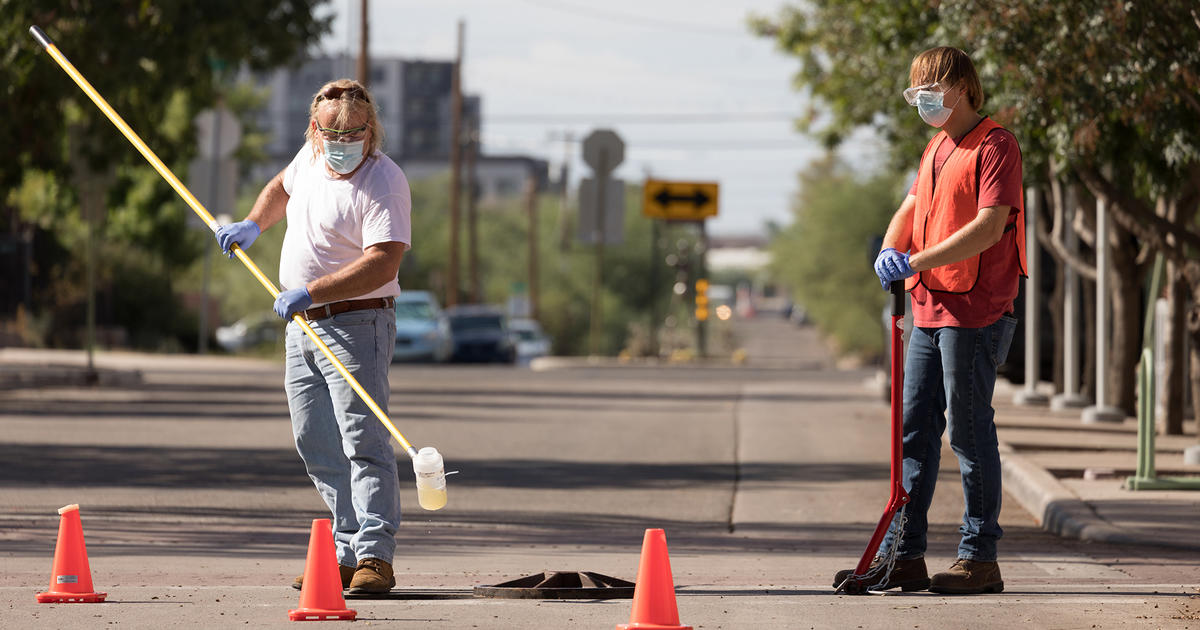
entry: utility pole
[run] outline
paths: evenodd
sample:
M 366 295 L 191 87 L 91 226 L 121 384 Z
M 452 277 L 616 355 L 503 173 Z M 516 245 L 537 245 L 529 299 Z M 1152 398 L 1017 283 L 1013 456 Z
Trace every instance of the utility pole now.
M 696 223 L 699 231 L 696 260 L 698 268 L 697 277 L 696 317 L 697 325 L 697 344 L 698 356 L 702 358 L 707 357 L 707 334 L 708 302 L 707 293 L 709 285 L 708 279 L 707 258 L 709 243 L 706 227 L 706 221 L 701 220 Z M 703 291 L 699 290 L 702 285 Z
M 461 70 L 463 55 L 464 22 L 460 20 L 457 27 L 457 42 L 456 57 L 452 68 L 451 104 L 450 189 L 449 193 L 450 235 L 446 305 L 451 306 L 458 303 L 459 276 L 459 209 L 461 163 L 462 159 L 460 147 L 461 142 L 462 120 Z
M 529 225 L 528 230 L 528 261 L 529 265 L 528 274 L 528 286 L 530 310 L 530 317 L 537 320 L 539 315 L 538 262 L 539 239 L 537 201 L 537 182 L 535 176 L 531 173 L 527 176 L 525 190 L 525 200 Z
M 209 330 L 208 318 L 209 304 L 209 290 L 213 252 L 211 241 L 204 250 L 201 299 L 199 317 L 198 344 L 197 353 L 203 355 L 207 353 Z M 214 212 L 232 212 L 233 208 L 222 208 L 218 201 L 218 182 L 220 175 L 219 162 L 221 158 L 220 151 L 214 151 L 210 159 L 211 163 L 211 170 L 208 183 L 208 200 Z M 219 113 L 224 104 L 222 95 L 218 92 L 213 119 L 212 141 L 214 148 L 218 147 L 220 142 L 222 117 Z
M 368 0 L 361 0 L 360 5 L 360 40 L 359 53 L 357 63 L 357 77 L 359 82 L 368 87 L 370 78 L 369 71 L 370 67 L 368 49 L 369 36 L 368 29 Z
M 612 168 L 607 148 L 602 148 L 598 150 L 599 157 L 595 167 L 597 196 L 596 208 L 594 276 L 590 320 L 590 355 L 599 356 L 602 349 L 601 337 L 603 333 L 602 321 L 603 313 L 601 301 L 602 295 L 604 250 L 606 231 L 605 218 L 607 185 L 609 180 L 609 172 Z
M 558 234 L 559 249 L 564 252 L 569 250 L 571 241 L 570 211 L 569 202 L 569 173 L 573 144 L 578 140 L 570 130 L 560 132 L 549 132 L 548 141 L 562 141 L 564 145 L 564 156 L 560 171 L 561 191 L 559 212 L 556 229 Z
M 576 137 L 569 131 L 563 134 L 564 148 L 564 159 L 560 174 L 562 188 L 561 192 L 559 221 L 560 233 L 560 249 L 565 252 L 569 249 L 570 241 L 570 231 L 569 184 L 569 173 L 571 158 L 572 145 Z
M 470 295 L 472 302 L 481 303 L 483 299 L 479 266 L 478 247 L 478 216 L 477 199 L 478 195 L 476 169 L 478 155 L 478 142 L 473 132 L 469 132 L 469 137 L 466 143 L 466 169 L 467 175 L 466 192 L 467 196 L 468 262 L 468 271 L 470 278 L 471 291 Z

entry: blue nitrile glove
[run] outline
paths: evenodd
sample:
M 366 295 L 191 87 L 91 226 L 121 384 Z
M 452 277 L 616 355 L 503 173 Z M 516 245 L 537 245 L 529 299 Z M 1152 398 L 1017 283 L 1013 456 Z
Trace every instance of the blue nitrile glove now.
M 306 286 L 281 292 L 275 300 L 273 308 L 274 312 L 284 320 L 289 320 L 293 314 L 308 308 L 313 302 Z
M 874 264 L 875 271 L 881 282 L 882 287 L 886 292 L 892 282 L 910 277 L 915 275 L 908 262 L 910 256 L 906 253 L 902 253 L 893 248 L 889 247 L 880 252 Z
M 235 256 L 231 250 L 232 244 L 237 243 L 242 250 L 248 249 L 261 232 L 260 227 L 251 219 L 238 222 L 223 226 L 218 229 L 215 235 L 222 250 L 231 259 Z

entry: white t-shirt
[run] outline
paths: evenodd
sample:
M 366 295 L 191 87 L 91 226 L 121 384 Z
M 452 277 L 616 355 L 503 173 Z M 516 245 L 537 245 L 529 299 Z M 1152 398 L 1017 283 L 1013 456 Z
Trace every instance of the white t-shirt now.
M 399 166 L 381 152 L 377 152 L 349 180 L 338 180 L 328 174 L 322 155 L 315 156 L 307 143 L 297 154 L 284 172 L 283 188 L 290 197 L 286 208 L 287 226 L 281 253 L 279 281 L 283 290 L 301 287 L 315 279 L 335 272 L 363 256 L 365 249 L 374 244 L 393 241 L 411 245 L 411 199 L 408 181 Z M 394 279 L 376 289 L 350 299 L 396 296 L 400 294 L 399 283 Z

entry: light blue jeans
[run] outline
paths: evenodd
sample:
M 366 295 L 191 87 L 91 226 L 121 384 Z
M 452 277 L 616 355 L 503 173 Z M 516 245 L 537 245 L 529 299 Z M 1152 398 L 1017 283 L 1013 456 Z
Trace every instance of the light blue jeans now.
M 331 511 L 338 563 L 354 567 L 360 559 L 376 558 L 392 563 L 400 517 L 399 489 L 396 458 L 390 442 L 390 433 L 304 331 L 293 321 L 287 324 L 285 384 L 296 447 L 314 484 Z M 314 322 L 310 325 L 385 413 L 389 390 L 387 375 L 394 345 L 395 321 L 391 309 L 371 309 L 347 312 Z
M 911 500 L 905 511 L 907 519 L 896 556 L 902 559 L 924 557 L 927 543 L 927 517 L 939 471 L 943 432 L 948 428 L 950 445 L 958 460 L 965 506 L 957 557 L 994 563 L 997 556 L 997 542 L 1003 533 L 998 521 L 1001 505 L 1001 470 L 992 399 L 998 366 L 1006 360 L 1017 320 L 1007 315 L 984 328 L 912 328 L 905 361 L 903 428 L 903 485 Z M 894 545 L 897 529 L 895 521 L 881 545 L 881 553 Z

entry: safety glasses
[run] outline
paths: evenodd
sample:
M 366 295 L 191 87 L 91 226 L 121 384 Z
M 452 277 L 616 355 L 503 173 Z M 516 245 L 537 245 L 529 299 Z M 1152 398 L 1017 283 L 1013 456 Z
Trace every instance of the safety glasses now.
M 343 95 L 347 96 L 350 100 L 357 99 L 369 103 L 370 101 L 363 89 L 356 86 L 345 87 L 331 86 L 319 94 L 317 100 L 335 100 L 340 99 Z
M 911 87 L 903 91 L 903 96 L 905 100 L 909 105 L 914 106 L 917 104 L 918 96 L 921 92 L 944 92 L 948 87 L 943 85 L 938 82 Z
M 331 142 L 340 142 L 345 143 L 361 141 L 365 138 L 368 127 L 366 125 L 352 129 L 342 130 L 322 127 L 318 125 L 317 129 L 321 134 L 322 138 Z

